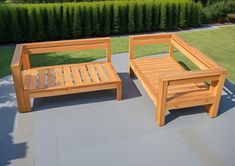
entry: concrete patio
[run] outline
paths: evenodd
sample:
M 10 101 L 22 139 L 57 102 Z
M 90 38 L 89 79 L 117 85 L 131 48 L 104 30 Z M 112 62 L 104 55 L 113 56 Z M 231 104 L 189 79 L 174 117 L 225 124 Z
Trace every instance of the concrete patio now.
M 155 122 L 155 110 L 153 104 L 138 80 L 129 78 L 128 73 L 128 61 L 127 54 L 120 54 L 112 56 L 112 61 L 123 82 L 123 100 L 118 102 L 115 99 L 115 91 L 106 91 L 37 99 L 33 103 L 33 112 L 21 114 L 17 112 L 17 105 L 11 75 L 0 79 L 0 166 L 10 165 L 23 166 L 72 166 L 76 165 L 83 166 L 154 166 L 159 165 L 163 166 L 168 165 L 235 165 L 235 98 L 235 85 L 226 80 L 218 117 L 214 119 L 209 118 L 203 107 L 197 107 L 168 112 L 166 118 L 166 125 L 159 128 Z

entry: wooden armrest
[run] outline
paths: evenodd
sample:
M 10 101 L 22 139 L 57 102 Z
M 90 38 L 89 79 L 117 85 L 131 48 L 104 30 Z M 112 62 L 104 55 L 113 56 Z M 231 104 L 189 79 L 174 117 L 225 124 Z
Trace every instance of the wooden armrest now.
M 22 44 L 17 44 L 14 52 L 13 57 L 11 64 L 11 68 L 14 69 L 12 68 L 16 68 L 20 69 L 22 64 L 22 60 L 23 46 Z
M 160 80 L 160 81 L 167 82 L 168 82 L 168 85 L 174 85 L 191 83 L 195 83 L 207 81 L 214 81 L 219 80 L 219 76 L 223 74 L 226 74 L 226 72 L 225 70 L 217 69 L 209 69 L 209 70 L 191 71 L 180 72 L 174 73 L 163 74 L 159 76 Z

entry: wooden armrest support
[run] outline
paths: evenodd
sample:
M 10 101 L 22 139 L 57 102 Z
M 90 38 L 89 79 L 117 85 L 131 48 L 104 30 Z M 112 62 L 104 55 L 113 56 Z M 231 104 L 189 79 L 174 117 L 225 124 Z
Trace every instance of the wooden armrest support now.
M 208 69 L 210 70 L 191 71 L 179 72 L 175 73 L 163 74 L 158 77 L 160 77 L 160 81 L 168 82 L 168 85 L 176 85 L 180 84 L 195 83 L 207 81 L 215 81 L 219 80 L 219 76 L 227 73 L 223 70 L 217 69 L 211 70 L 213 69 Z
M 11 64 L 11 69 L 15 68 L 19 68 L 17 69 L 21 68 L 22 64 L 22 60 L 23 46 L 22 44 L 17 44 L 14 52 L 13 57 Z

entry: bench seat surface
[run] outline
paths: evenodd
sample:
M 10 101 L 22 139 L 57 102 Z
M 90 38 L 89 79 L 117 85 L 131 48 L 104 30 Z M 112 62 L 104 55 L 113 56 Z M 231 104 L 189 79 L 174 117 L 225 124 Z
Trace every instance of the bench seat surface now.
M 97 85 L 103 85 L 117 82 L 121 81 L 110 62 L 92 62 L 88 63 L 72 64 L 67 65 L 49 66 L 44 67 L 32 68 L 28 70 L 23 70 L 24 89 L 30 91 L 40 91 L 52 89 L 62 89 L 72 87 L 70 88 L 77 87 L 87 87 Z
M 181 72 L 185 72 L 184 68 L 180 65 L 177 61 L 170 57 L 142 57 L 144 58 L 133 59 L 129 62 L 136 75 L 144 85 L 146 89 L 152 100 L 156 100 L 156 102 L 158 97 L 159 81 L 159 75 L 161 74 L 168 73 Z M 167 100 L 168 104 L 167 105 L 169 109 L 181 108 L 184 107 L 184 100 L 185 102 L 186 100 L 188 104 L 191 100 L 193 104 L 195 100 L 199 101 L 201 97 L 201 103 L 205 103 L 206 102 L 210 103 L 214 98 L 208 90 L 208 85 L 204 83 L 188 83 L 186 84 L 169 86 L 167 96 Z M 196 104 L 196 105 L 200 105 L 200 102 Z M 178 104 L 181 103 L 180 105 Z

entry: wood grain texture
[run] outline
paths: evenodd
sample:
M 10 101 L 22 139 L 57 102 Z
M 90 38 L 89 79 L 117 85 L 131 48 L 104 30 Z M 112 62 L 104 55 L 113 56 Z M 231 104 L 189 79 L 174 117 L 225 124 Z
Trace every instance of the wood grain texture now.
M 168 110 L 197 106 L 202 105 L 207 105 L 206 109 L 211 117 L 216 117 L 226 74 L 227 71 L 208 58 L 202 53 L 188 44 L 179 37 L 174 34 L 161 34 L 159 35 L 149 35 L 131 36 L 129 39 L 129 72 L 130 76 L 135 75 L 140 81 L 148 94 L 155 104 L 156 110 L 156 120 L 159 126 L 165 125 L 165 112 Z M 134 58 L 134 46 L 138 45 L 153 44 L 159 44 L 162 43 L 169 43 L 169 56 L 161 57 Z M 194 71 L 185 71 L 184 69 L 173 57 L 174 48 L 178 49 L 181 53 L 191 60 L 195 64 L 202 70 Z
M 117 89 L 117 94 L 116 99 L 121 100 L 122 91 L 121 84 L 121 80 L 117 74 L 111 63 L 111 38 L 96 38 L 92 39 L 71 40 L 47 42 L 43 42 L 23 44 L 17 44 L 12 61 L 11 66 L 18 103 L 19 112 L 26 112 L 31 111 L 30 98 L 35 98 L 53 96 L 70 94 L 84 92 L 112 89 Z M 106 61 L 75 64 L 71 64 L 30 68 L 29 55 L 43 53 L 81 50 L 94 49 L 98 49 L 102 48 L 106 49 Z M 24 70 L 22 72 L 22 65 Z

